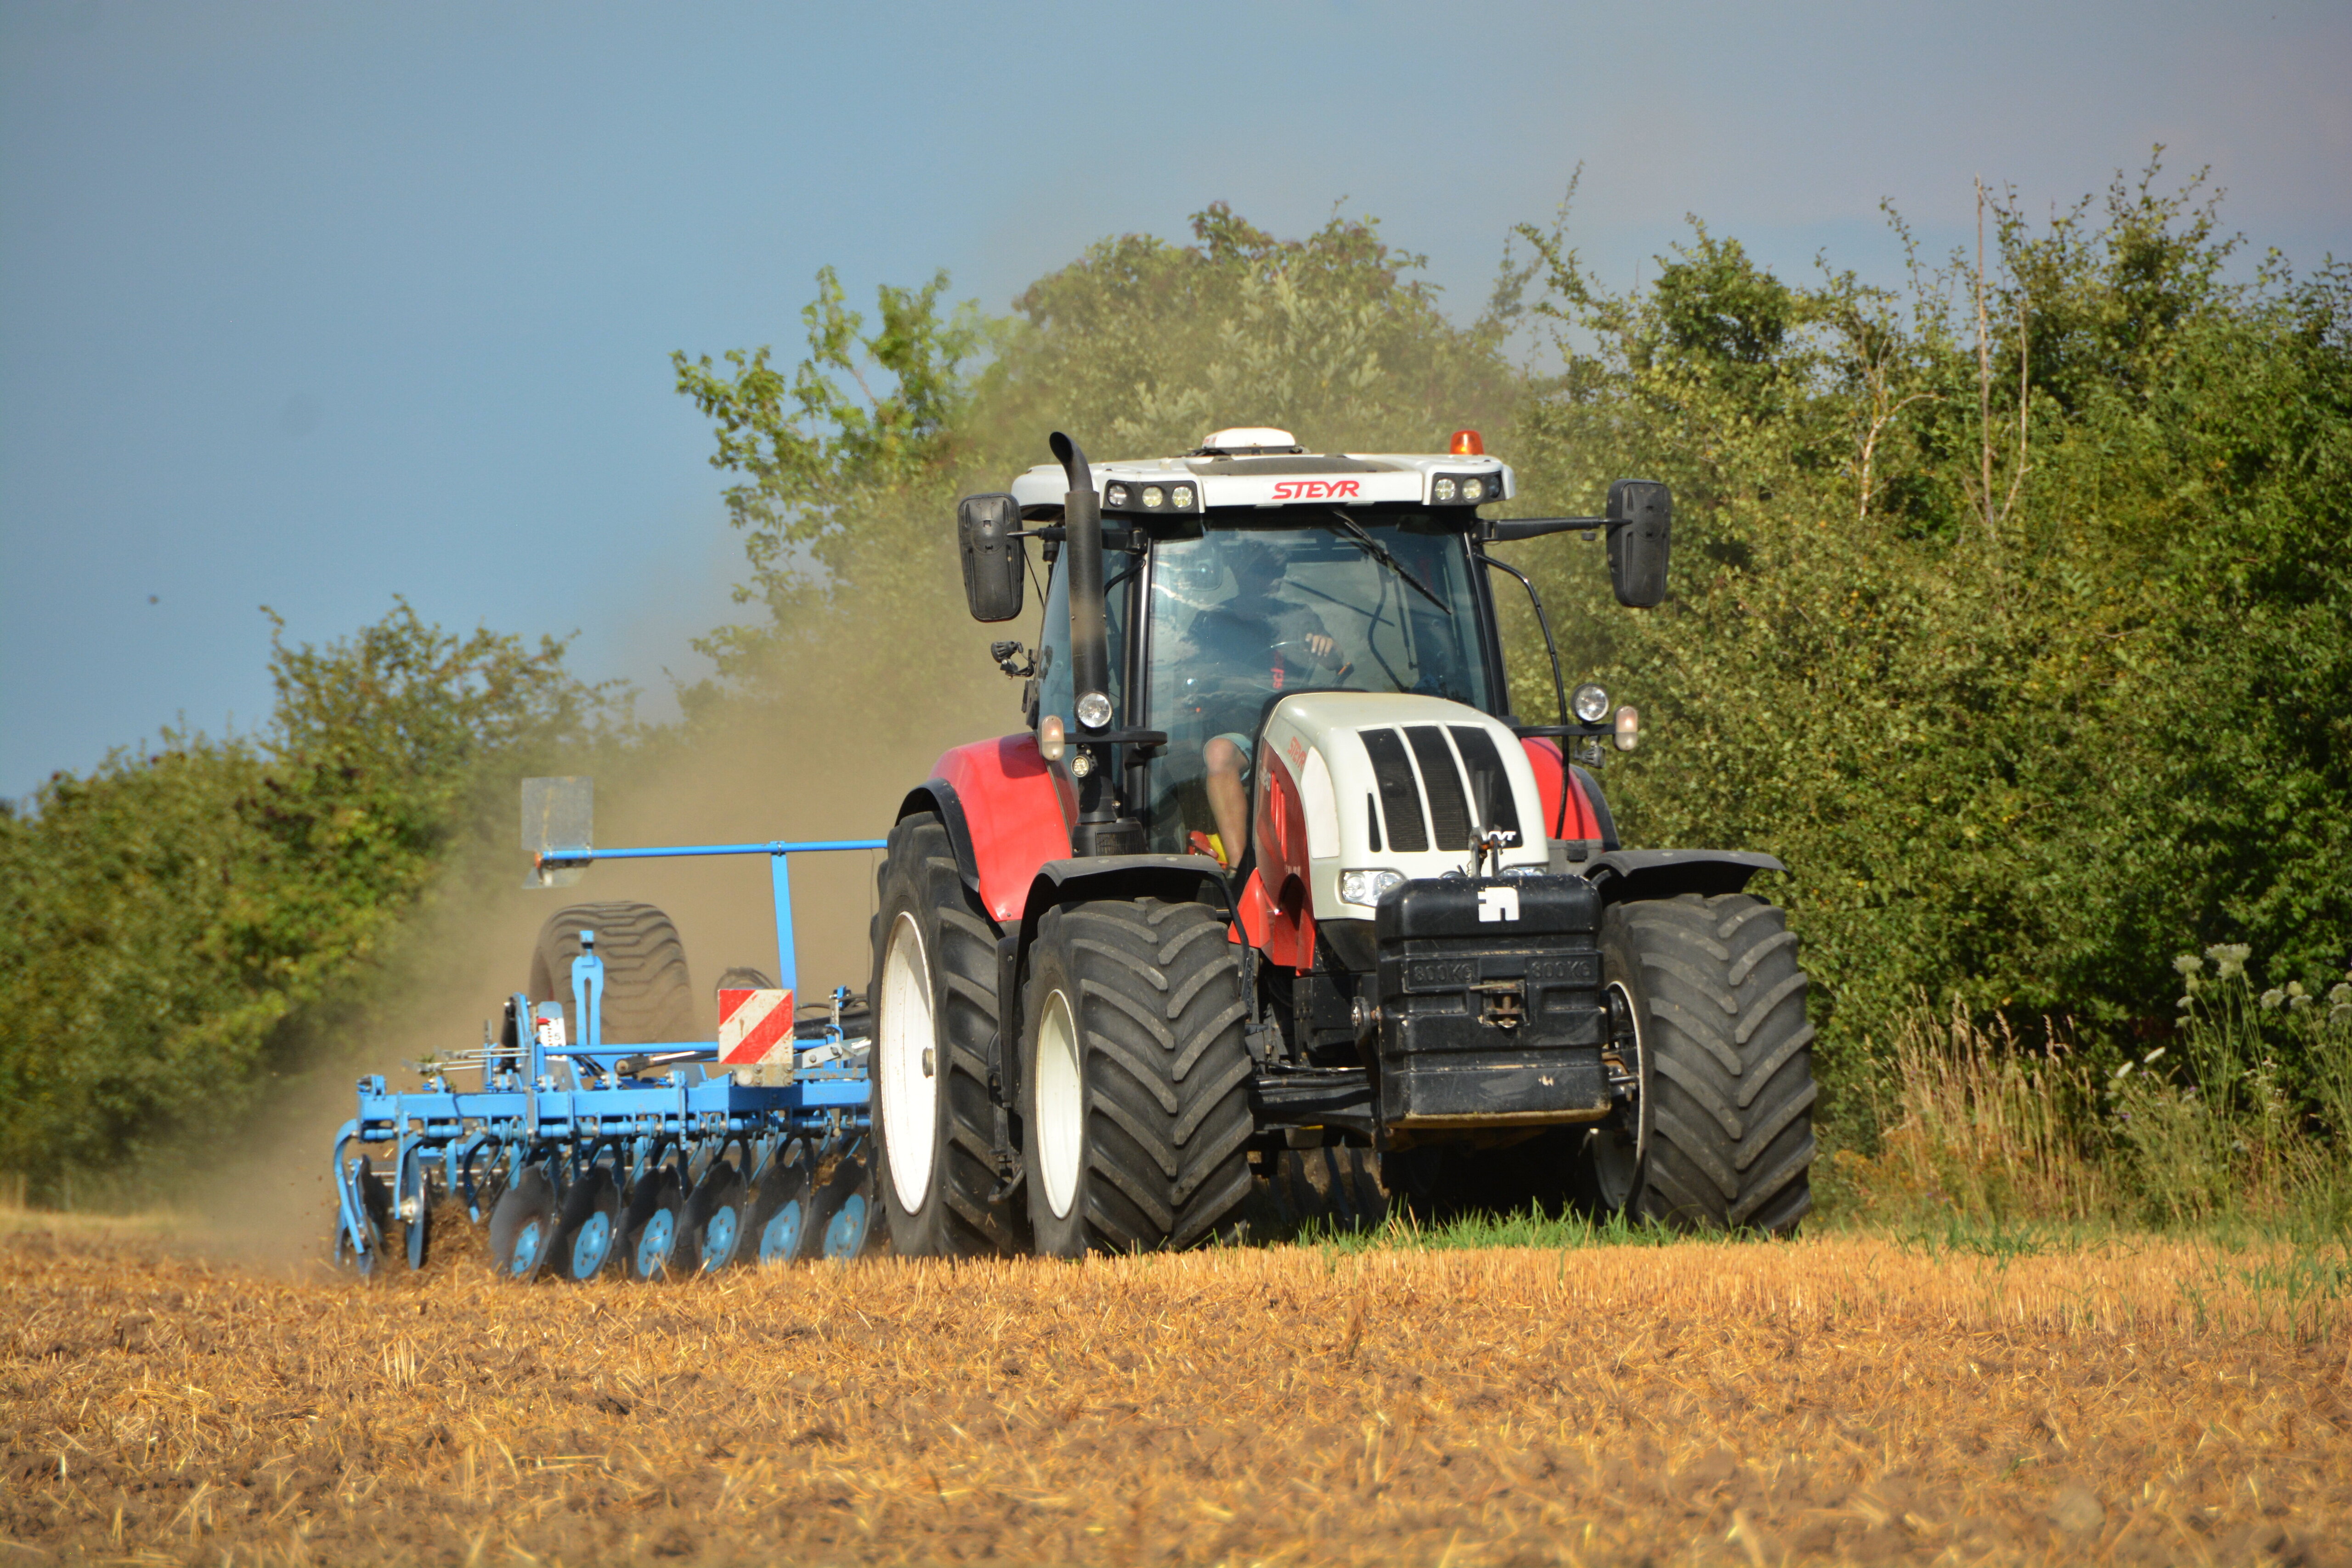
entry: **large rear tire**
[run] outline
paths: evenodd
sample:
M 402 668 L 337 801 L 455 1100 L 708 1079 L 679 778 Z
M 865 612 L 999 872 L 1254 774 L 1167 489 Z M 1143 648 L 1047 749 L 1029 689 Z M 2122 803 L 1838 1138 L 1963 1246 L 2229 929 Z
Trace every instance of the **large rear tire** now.
M 1593 1131 L 1591 1175 L 1602 1206 L 1688 1229 L 1753 1229 L 1782 1235 L 1793 1229 L 1811 1208 L 1809 1171 L 1815 1149 L 1810 1117 L 1816 1095 L 1809 1050 L 1815 1032 L 1806 1017 L 1807 978 L 1797 963 L 1797 941 L 1778 908 L 1750 895 L 1690 896 L 1612 905 L 1602 928 L 1603 983 L 1630 1005 L 1634 1031 L 1640 1114 Z
M 1246 1146 L 1255 1128 L 1248 1090 L 1253 1067 L 1244 1037 L 1248 1016 L 1239 955 L 1223 920 L 1207 906 L 1147 898 L 1073 902 L 1046 913 L 1030 952 L 1023 1079 L 1028 1211 L 1039 1252 L 1060 1256 L 1189 1247 L 1207 1238 L 1236 1216 L 1252 1192 Z
M 872 981 L 875 1193 L 884 1207 L 893 1250 L 905 1256 L 969 1256 L 1018 1250 L 1013 1205 L 989 1201 L 1001 1184 L 993 1156 L 996 1108 L 991 1097 L 986 1062 L 997 1026 L 995 929 L 963 881 L 944 827 L 934 816 L 906 816 L 893 828 L 879 873 Z
M 593 930 L 604 971 L 600 1037 L 606 1044 L 668 1044 L 697 1039 L 696 1012 L 686 957 L 675 923 L 658 907 L 633 900 L 570 905 L 549 918 L 539 933 L 530 961 L 528 995 L 534 1001 L 558 1001 L 564 1005 L 575 1045 L 586 1037 L 579 1020 L 569 1016 L 573 1010 L 572 963 L 581 953 L 580 931 Z

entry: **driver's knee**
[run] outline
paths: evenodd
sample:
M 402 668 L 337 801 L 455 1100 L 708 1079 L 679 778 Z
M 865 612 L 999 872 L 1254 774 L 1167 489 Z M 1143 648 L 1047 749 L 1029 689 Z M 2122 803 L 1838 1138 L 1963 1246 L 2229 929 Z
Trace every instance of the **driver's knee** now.
M 1204 745 L 1202 753 L 1203 763 L 1208 773 L 1213 777 L 1239 778 L 1243 764 L 1242 752 L 1231 741 L 1220 736 L 1210 739 Z

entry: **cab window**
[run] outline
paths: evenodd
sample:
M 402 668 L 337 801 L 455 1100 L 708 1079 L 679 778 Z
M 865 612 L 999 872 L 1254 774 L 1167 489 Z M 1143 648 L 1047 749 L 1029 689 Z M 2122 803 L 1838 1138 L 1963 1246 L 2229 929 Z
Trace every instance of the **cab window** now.
M 1155 547 L 1149 609 L 1148 724 L 1169 734 L 1170 744 L 1153 767 L 1150 821 L 1154 849 L 1181 853 L 1194 831 L 1213 830 L 1203 780 L 1202 749 L 1210 739 L 1225 734 L 1254 747 L 1258 724 L 1272 700 L 1288 690 L 1337 689 L 1426 694 L 1492 711 L 1466 543 L 1459 531 L 1422 532 L 1396 522 L 1362 522 L 1363 539 L 1341 528 L 1219 529 L 1213 521 L 1197 539 L 1161 542 Z

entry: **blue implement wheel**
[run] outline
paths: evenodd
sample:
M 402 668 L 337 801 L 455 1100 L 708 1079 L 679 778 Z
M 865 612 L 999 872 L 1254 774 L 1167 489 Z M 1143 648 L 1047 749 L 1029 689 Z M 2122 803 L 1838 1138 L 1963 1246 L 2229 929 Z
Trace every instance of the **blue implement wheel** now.
M 428 1255 L 431 1189 L 427 1159 L 421 1152 L 412 1149 L 403 1165 L 398 1184 L 398 1212 L 404 1215 L 404 1240 L 408 1264 L 412 1271 L 423 1269 Z
M 813 1254 L 817 1233 L 811 1226 L 811 1195 L 807 1167 L 797 1161 L 777 1165 L 762 1180 L 749 1213 L 756 1262 L 764 1265 L 789 1265 Z
M 871 1236 L 873 1213 L 872 1168 L 864 1159 L 844 1159 L 838 1163 L 833 1174 L 816 1191 L 811 1223 L 819 1229 L 821 1256 L 828 1260 L 847 1261 L 862 1255 Z
M 641 1282 L 655 1280 L 681 1267 L 677 1257 L 685 1197 L 677 1171 L 665 1166 L 646 1173 L 634 1184 L 623 1227 L 621 1248 L 626 1277 Z
M 615 1253 L 622 1215 L 618 1190 L 608 1170 L 597 1165 L 574 1183 L 564 1203 L 554 1242 L 551 1266 L 567 1282 L 585 1282 L 603 1271 Z
M 743 1249 L 747 1193 L 740 1171 L 721 1159 L 713 1163 L 698 1184 L 687 1208 L 680 1247 L 692 1244 L 697 1271 L 715 1274 L 732 1266 Z
M 534 1165 L 524 1170 L 499 1197 L 492 1211 L 489 1230 L 490 1260 L 497 1273 L 525 1283 L 537 1276 L 551 1254 L 558 1216 L 553 1189 L 543 1171 Z

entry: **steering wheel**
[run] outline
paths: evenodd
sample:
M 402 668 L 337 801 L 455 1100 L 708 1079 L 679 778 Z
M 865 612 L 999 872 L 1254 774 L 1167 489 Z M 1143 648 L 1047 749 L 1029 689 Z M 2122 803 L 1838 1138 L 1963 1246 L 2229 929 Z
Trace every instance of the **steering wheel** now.
M 1286 664 L 1302 670 L 1330 668 L 1336 678 L 1343 679 L 1352 668 L 1352 661 L 1344 661 L 1336 667 L 1326 666 L 1323 656 L 1316 654 L 1304 637 L 1283 639 L 1267 645 L 1266 651 L 1279 657 Z M 1338 643 L 1333 639 L 1333 647 L 1336 652 Z

